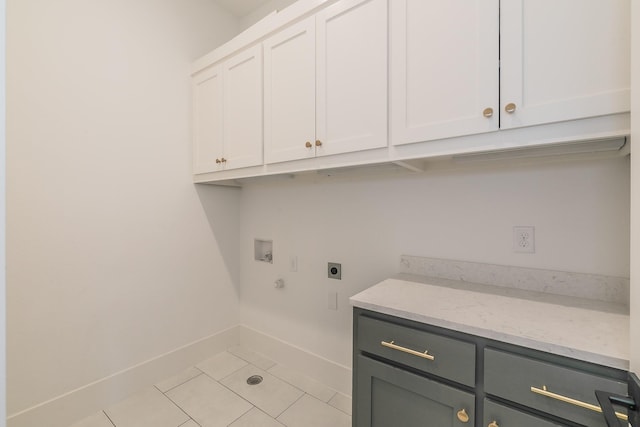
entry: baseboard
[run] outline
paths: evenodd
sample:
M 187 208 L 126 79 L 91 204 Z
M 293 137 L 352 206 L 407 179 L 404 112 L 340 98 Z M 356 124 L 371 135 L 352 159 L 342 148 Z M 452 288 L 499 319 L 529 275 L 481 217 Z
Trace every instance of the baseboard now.
M 238 345 L 241 327 L 235 326 L 146 361 L 79 388 L 20 412 L 7 416 L 7 427 L 32 427 L 36 426 L 59 427 L 67 427 L 75 422 L 111 405 L 125 398 L 130 395 L 200 362 L 233 346 Z
M 241 346 L 263 354 L 276 362 L 302 372 L 306 375 L 346 395 L 351 397 L 352 383 L 352 372 L 351 368 L 341 365 L 274 337 L 240 324 L 239 329 L 239 341 Z

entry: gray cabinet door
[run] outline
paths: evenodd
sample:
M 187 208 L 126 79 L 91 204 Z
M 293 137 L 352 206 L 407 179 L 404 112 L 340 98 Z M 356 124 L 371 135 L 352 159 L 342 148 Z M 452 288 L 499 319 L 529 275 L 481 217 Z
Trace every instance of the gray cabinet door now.
M 359 355 L 357 359 L 357 392 L 355 406 L 354 427 L 389 427 L 393 426 L 412 427 L 461 427 L 474 425 L 475 403 L 474 395 L 363 356 Z

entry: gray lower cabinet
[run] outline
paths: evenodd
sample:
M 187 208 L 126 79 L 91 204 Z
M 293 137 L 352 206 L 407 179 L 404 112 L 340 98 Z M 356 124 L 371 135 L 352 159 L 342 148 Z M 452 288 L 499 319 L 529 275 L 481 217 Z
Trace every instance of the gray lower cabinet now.
M 458 427 L 474 425 L 475 396 L 471 394 L 367 357 L 360 355 L 358 362 L 357 382 L 358 386 L 356 426 L 363 427 L 390 427 L 394 426 L 411 427 Z
M 602 390 L 625 395 L 627 372 L 611 368 L 417 322 L 386 315 L 354 307 L 353 412 L 353 427 L 447 427 L 451 426 L 488 427 L 607 427 L 604 418 L 598 408 L 594 390 Z M 627 425 L 624 410 L 618 413 L 621 427 Z

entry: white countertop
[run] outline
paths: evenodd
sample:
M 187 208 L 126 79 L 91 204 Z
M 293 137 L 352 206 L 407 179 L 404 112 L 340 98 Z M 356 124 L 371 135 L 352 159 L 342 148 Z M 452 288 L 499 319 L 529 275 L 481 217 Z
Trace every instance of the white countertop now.
M 473 284 L 449 280 L 407 275 L 402 275 L 398 278 L 385 280 L 350 298 L 353 306 L 437 326 L 589 362 L 625 370 L 629 370 L 629 315 L 626 307 L 613 304 L 494 286 Z

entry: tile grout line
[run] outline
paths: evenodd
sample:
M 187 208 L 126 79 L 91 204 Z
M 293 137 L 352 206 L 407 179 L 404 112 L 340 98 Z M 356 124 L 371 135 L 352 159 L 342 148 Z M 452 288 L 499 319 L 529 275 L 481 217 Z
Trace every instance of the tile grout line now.
M 278 375 L 274 373 L 269 370 L 266 371 L 275 377 L 288 384 L 298 389 L 324 403 L 329 405 L 329 401 L 335 397 L 339 392 L 335 390 L 310 377 L 303 374 L 288 367 L 284 365 L 280 365 L 276 364 L 271 369 L 276 366 L 279 366 L 289 370 L 320 385 L 333 392 L 332 396 L 326 401 L 302 389 L 297 385 Z
M 114 422 L 108 415 L 105 410 L 102 410 L 102 412 L 105 416 L 111 423 L 114 427 L 117 427 Z
M 281 421 L 277 419 L 281 416 L 305 396 L 307 395 L 307 393 L 303 391 L 303 395 L 301 396 L 293 402 L 276 417 L 274 418 L 279 422 Z M 311 397 L 313 397 L 312 395 Z
M 231 348 L 239 347 L 237 348 L 242 348 L 247 352 L 253 353 L 254 354 L 266 361 L 273 363 L 273 365 L 266 369 L 264 369 L 258 366 L 254 363 L 252 361 L 248 360 L 240 355 L 234 353 L 228 349 L 227 348 L 226 352 L 256 367 L 265 371 L 267 371 L 277 364 L 277 363 L 261 353 L 250 350 L 241 346 L 236 346 Z
M 230 423 L 227 425 L 229 426 L 234 423 L 247 414 L 252 410 L 255 408 L 259 409 L 254 405 L 247 401 L 247 402 L 251 404 L 251 408 L 246 411 L 239 416 Z M 246 402 L 246 399 L 245 400 Z
M 327 404 L 333 407 L 334 407 L 334 406 L 330 404 L 331 400 L 337 396 L 338 392 L 336 391 L 331 397 L 330 399 L 325 402 Z
M 328 405 L 344 413 L 350 417 L 352 417 L 352 414 L 349 413 L 331 404 L 330 401 L 334 398 L 339 395 L 342 395 L 348 398 L 347 396 L 337 391 L 336 392 L 328 402 L 326 402 Z M 349 400 L 352 400 L 352 398 L 349 398 Z
M 200 424 L 192 418 L 190 416 L 189 420 L 185 421 L 184 423 L 179 425 L 178 427 L 181 427 L 185 425 L 191 421 L 193 421 L 198 427 L 202 427 L 201 424 Z
M 195 366 L 192 367 L 197 370 L 201 373 L 180 383 L 170 388 L 165 391 L 160 390 L 156 385 L 153 386 L 161 392 L 161 393 L 165 394 L 174 389 L 185 384 L 190 381 L 206 373 L 204 373 L 204 372 Z
M 153 387 L 157 390 L 174 405 L 182 412 L 188 417 L 188 420 L 178 426 L 179 427 L 192 420 L 197 423 L 195 424 L 201 425 L 195 421 L 186 411 L 165 393 L 161 391 L 158 387 L 154 385 Z

